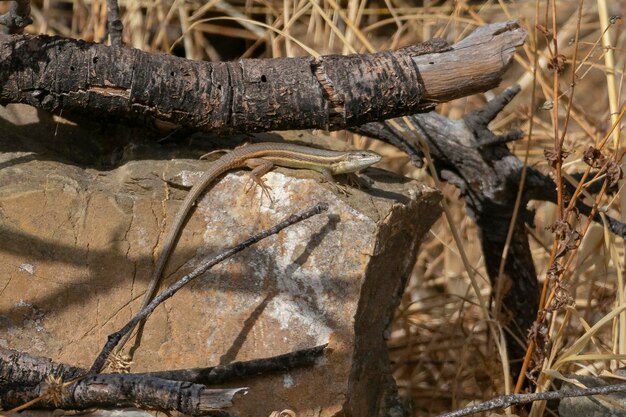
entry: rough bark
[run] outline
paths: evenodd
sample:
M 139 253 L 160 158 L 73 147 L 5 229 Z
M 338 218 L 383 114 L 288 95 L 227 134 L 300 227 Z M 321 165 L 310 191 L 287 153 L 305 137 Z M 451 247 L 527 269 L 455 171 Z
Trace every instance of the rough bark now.
M 306 366 L 313 366 L 318 359 L 323 356 L 326 345 L 322 345 L 312 348 L 299 350 L 285 354 L 266 358 L 235 362 L 228 364 L 211 367 L 185 369 L 139 373 L 133 375 L 146 377 L 208 385 L 222 384 L 259 375 L 265 375 L 280 372 L 286 372 Z M 65 381 L 74 379 L 85 374 L 87 369 L 55 362 L 48 358 L 30 355 L 26 353 L 0 347 L 0 387 L 6 384 L 23 385 L 36 385 L 50 375 L 61 378 Z
M 8 36 L 0 41 L 0 103 L 26 103 L 50 112 L 62 113 L 66 117 L 74 113 L 96 114 L 117 119 L 121 117 L 210 130 L 220 129 L 250 132 L 293 129 L 322 128 L 332 130 L 429 110 L 437 103 L 469 95 L 495 86 L 511 60 L 515 47 L 523 43 L 526 33 L 515 21 L 484 26 L 453 47 L 439 39 L 394 51 L 360 55 L 265 59 L 214 63 L 193 61 L 167 55 L 150 54 L 139 50 L 105 46 L 77 40 L 44 36 Z
M 44 399 L 35 404 L 35 408 L 58 408 L 79 410 L 94 407 L 98 408 L 128 406 L 144 408 L 155 408 L 168 411 L 178 411 L 188 414 L 230 415 L 221 409 L 231 407 L 234 395 L 246 393 L 245 388 L 223 389 L 207 389 L 200 384 L 222 384 L 238 379 L 242 379 L 279 372 L 289 372 L 302 367 L 311 366 L 324 354 L 325 345 L 273 357 L 239 362 L 207 368 L 198 368 L 136 374 L 106 374 L 87 378 L 65 389 L 55 397 L 50 394 L 50 384 L 46 382 L 48 377 L 54 377 L 65 382 L 86 374 L 86 369 L 64 364 L 57 363 L 47 358 L 34 356 L 21 352 L 0 348 L 0 409 L 9 409 L 44 395 Z
M 11 2 L 10 8 L 7 13 L 0 15 L 0 25 L 3 25 L 7 27 L 10 33 L 22 33 L 24 28 L 34 22 L 30 16 L 31 7 L 30 9 L 30 0 L 16 0 Z
M 123 41 L 122 37 L 123 33 L 123 24 L 119 16 L 120 15 L 117 0 L 107 0 L 107 17 L 108 21 L 107 28 L 109 33 L 110 43 L 112 46 L 121 47 L 123 46 Z
M 56 393 L 48 382 L 44 382 L 34 387 L 9 385 L 3 387 L 0 397 L 0 408 L 6 410 L 22 405 L 39 397 L 44 397 L 35 405 L 38 407 L 73 410 L 82 410 L 94 407 L 135 407 L 154 408 L 160 410 L 172 410 L 191 415 L 207 415 L 220 416 L 233 415 L 223 410 L 232 406 L 234 397 L 238 394 L 245 394 L 247 390 L 243 388 L 221 389 L 208 389 L 202 385 L 127 374 L 101 374 L 88 377 L 70 385 Z
M 48 358 L 33 356 L 26 353 L 0 347 L 0 387 L 4 387 L 9 384 L 22 385 L 34 385 L 39 383 L 49 375 L 62 378 L 65 380 L 74 379 L 84 373 L 84 369 L 68 365 L 55 362 Z
M 104 374 L 87 377 L 61 389 L 55 388 L 61 381 L 66 382 L 84 374 L 85 370 L 81 368 L 54 362 L 47 358 L 32 356 L 22 352 L 0 348 L 0 409 L 8 410 L 36 399 L 42 397 L 34 406 L 38 408 L 54 408 L 81 410 L 93 407 L 138 407 L 181 412 L 194 415 L 231 415 L 222 409 L 233 406 L 232 401 L 237 394 L 246 394 L 246 388 L 218 389 L 208 389 L 202 385 L 185 381 L 168 380 L 154 375 L 120 374 Z M 59 383 L 52 383 L 50 377 L 58 379 Z

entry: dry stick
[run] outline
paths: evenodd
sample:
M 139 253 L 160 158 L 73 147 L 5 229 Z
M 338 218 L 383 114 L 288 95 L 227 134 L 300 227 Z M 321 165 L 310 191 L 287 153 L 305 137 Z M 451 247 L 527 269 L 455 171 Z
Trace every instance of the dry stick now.
M 213 385 L 226 383 L 241 379 L 245 379 L 255 375 L 265 375 L 270 373 L 287 372 L 295 369 L 314 365 L 318 358 L 322 357 L 328 345 L 326 344 L 311 348 L 299 350 L 276 356 L 246 361 L 240 361 L 214 367 L 152 372 L 143 375 L 177 381 L 184 381 L 207 385 Z
M 107 13 L 108 25 L 107 27 L 111 45 L 117 47 L 123 47 L 122 37 L 123 29 L 123 24 L 119 16 L 119 8 L 117 0 L 107 0 Z
M 5 383 L 25 386 L 38 384 L 48 376 L 60 377 L 64 380 L 68 380 L 76 378 L 85 373 L 85 369 L 64 364 L 54 362 L 49 358 L 34 356 L 28 353 L 6 348 L 0 347 L 0 381 L 2 381 L 3 389 Z
M 33 23 L 33 21 L 30 15 L 31 10 L 30 5 L 30 0 L 16 0 L 11 3 L 9 12 L 0 15 L 0 23 L 9 29 L 9 33 L 14 34 L 23 32 L 23 28 Z
M 222 384 L 259 375 L 281 372 L 288 372 L 296 369 L 315 365 L 316 361 L 326 353 L 327 344 L 299 350 L 276 356 L 232 363 L 213 367 L 185 369 L 132 374 L 101 374 L 85 378 L 77 377 L 86 373 L 85 369 L 54 362 L 48 358 L 32 356 L 23 352 L 0 348 L 0 380 L 5 379 L 10 384 L 18 388 L 7 391 L 0 390 L 0 403 L 6 407 L 17 406 L 10 412 L 17 412 L 35 404 L 45 408 L 76 409 L 125 405 L 178 411 L 192 415 L 203 414 L 209 410 L 219 409 L 230 406 L 234 395 L 245 392 L 246 388 L 219 389 L 206 389 L 205 385 Z M 55 400 L 50 394 L 50 385 L 46 382 L 41 384 L 48 376 L 57 377 L 68 382 L 63 383 L 63 387 L 74 385 L 70 390 L 63 390 Z M 187 397 L 188 401 L 171 400 L 179 397 Z
M 137 323 L 145 318 L 161 303 L 172 296 L 185 285 L 192 280 L 196 278 L 218 263 L 223 261 L 257 242 L 277 233 L 287 227 L 328 210 L 328 204 L 324 203 L 320 203 L 305 211 L 291 216 L 280 223 L 256 235 L 241 243 L 226 250 L 212 259 L 202 262 L 200 266 L 190 273 L 180 279 L 158 295 L 143 309 L 136 314 L 122 329 L 108 336 L 108 340 L 86 375 L 91 375 L 100 372 L 104 366 L 108 357 L 112 351 L 117 345 L 122 337 L 130 331 Z
M 553 65 L 553 99 L 553 111 L 551 112 L 554 131 L 554 149 L 556 156 L 555 168 L 557 188 L 557 221 L 562 220 L 564 215 L 563 202 L 562 167 L 563 158 L 562 153 L 562 142 L 559 138 L 559 120 L 558 116 L 559 106 L 559 80 L 560 70 L 558 67 L 558 34 L 556 20 L 556 0 L 552 0 L 552 5 L 552 32 L 553 36 L 552 40 L 554 48 L 554 51 L 550 48 L 551 55 L 550 55 Z M 558 239 L 555 238 L 554 246 L 558 245 Z M 548 45 L 550 40 L 546 34 L 546 38 Z M 548 26 L 546 21 L 545 27 Z
M 210 413 L 220 415 L 229 414 L 219 410 L 230 406 L 235 394 L 245 393 L 246 388 L 219 389 L 207 389 L 205 385 L 223 383 L 256 375 L 287 371 L 312 365 L 326 352 L 326 344 L 311 348 L 300 350 L 281 355 L 208 368 L 198 368 L 137 374 L 100 374 L 75 381 L 76 375 L 84 374 L 84 369 L 53 362 L 48 358 L 31 356 L 26 353 L 0 348 L 0 379 L 4 376 L 14 389 L 0 390 L 0 403 L 6 408 L 17 406 L 9 412 L 16 412 L 37 403 L 40 408 L 80 409 L 123 405 L 166 410 L 174 410 L 193 415 Z M 71 389 L 53 389 L 49 376 L 69 381 L 62 384 L 64 388 L 73 385 Z
M 501 396 L 491 400 L 450 412 L 438 415 L 437 417 L 459 417 L 466 416 L 495 409 L 506 408 L 516 405 L 521 405 L 536 401 L 552 400 L 565 398 L 608 394 L 626 391 L 626 383 L 619 383 L 621 384 L 608 385 L 600 387 L 586 388 L 577 388 L 555 391 L 527 394 L 514 394 Z
M 245 361 L 240 361 L 212 367 L 182 369 L 131 374 L 123 374 L 136 376 L 141 375 L 145 378 L 158 378 L 173 381 L 180 381 L 208 385 L 221 384 L 262 374 L 285 372 L 304 367 L 313 366 L 317 360 L 327 352 L 327 343 L 310 348 L 293 351 L 285 354 Z M 36 385 L 50 376 L 61 378 L 65 381 L 72 380 L 86 373 L 86 369 L 55 362 L 46 357 L 33 356 L 27 353 L 0 347 L 0 380 L 5 381 L 10 384 L 25 386 L 31 386 Z M 4 404 L 2 395 L 0 391 L 0 403 Z
M 4 409 L 12 408 L 8 413 L 20 411 L 35 404 L 40 408 L 71 410 L 83 410 L 95 407 L 103 408 L 118 407 L 139 407 L 145 409 L 155 409 L 167 411 L 176 411 L 190 415 L 233 416 L 224 409 L 232 406 L 235 397 L 247 393 L 248 389 L 243 387 L 211 389 L 201 384 L 196 384 L 183 381 L 175 381 L 135 374 L 98 374 L 83 378 L 79 381 L 57 382 L 47 379 L 35 386 L 14 385 L 8 390 L 0 393 L 0 401 Z

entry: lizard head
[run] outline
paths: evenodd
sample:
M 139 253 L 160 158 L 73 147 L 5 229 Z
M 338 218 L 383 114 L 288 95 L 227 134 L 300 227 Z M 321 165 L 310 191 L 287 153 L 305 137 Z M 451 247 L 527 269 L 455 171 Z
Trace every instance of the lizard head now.
M 375 152 L 363 150 L 354 151 L 346 152 L 342 158 L 334 164 L 333 174 L 341 174 L 357 172 L 378 162 L 381 160 L 381 156 Z

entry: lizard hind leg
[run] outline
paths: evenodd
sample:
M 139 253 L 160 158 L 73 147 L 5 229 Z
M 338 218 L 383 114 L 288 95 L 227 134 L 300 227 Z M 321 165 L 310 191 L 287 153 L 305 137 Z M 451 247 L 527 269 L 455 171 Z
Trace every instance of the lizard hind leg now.
M 256 186 L 260 187 L 263 195 L 267 196 L 272 203 L 273 199 L 271 193 L 271 187 L 266 184 L 263 176 L 273 168 L 274 164 L 270 161 L 259 158 L 252 158 L 247 160 L 246 161 L 246 165 L 252 170 L 249 174 L 249 179 L 245 189 L 246 193 L 251 191 Z

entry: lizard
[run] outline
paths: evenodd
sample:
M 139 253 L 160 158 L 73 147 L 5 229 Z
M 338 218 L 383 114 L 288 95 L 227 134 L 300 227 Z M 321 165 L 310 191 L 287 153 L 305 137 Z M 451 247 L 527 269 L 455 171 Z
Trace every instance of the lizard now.
M 333 175 L 352 173 L 359 171 L 380 161 L 381 156 L 374 152 L 365 150 L 345 151 L 334 151 L 287 143 L 269 142 L 251 144 L 237 148 L 227 153 L 212 164 L 192 187 L 183 201 L 164 240 L 163 248 L 160 254 L 150 282 L 144 295 L 141 311 L 151 302 L 155 293 L 168 260 L 182 230 L 185 221 L 199 197 L 223 174 L 230 170 L 247 167 L 252 170 L 249 174 L 252 181 L 261 187 L 263 192 L 269 195 L 268 188 L 262 177 L 276 165 L 289 168 L 306 169 L 320 172 L 329 183 L 335 184 Z M 132 334 L 132 327 L 119 344 L 118 350 L 122 349 Z

